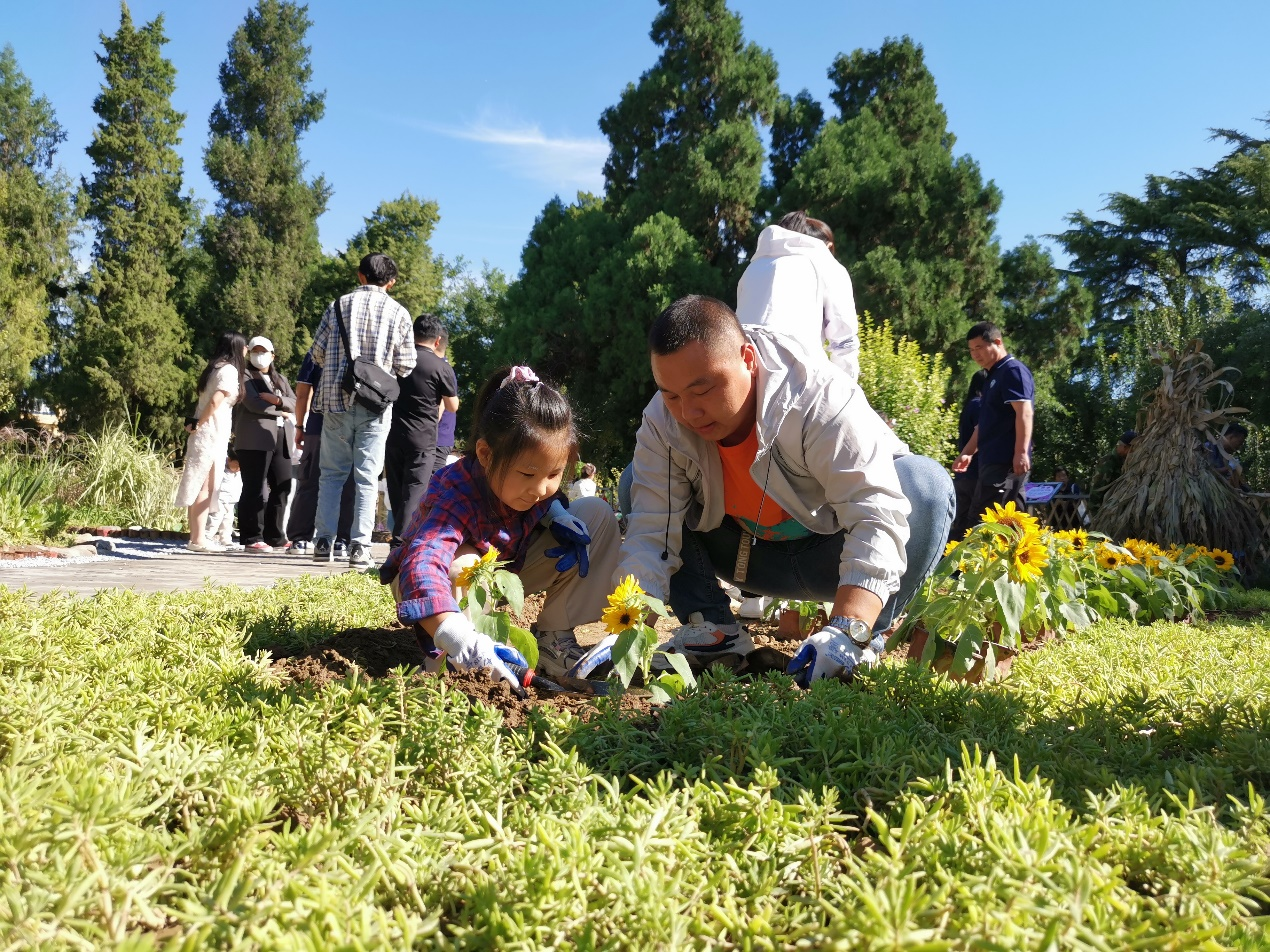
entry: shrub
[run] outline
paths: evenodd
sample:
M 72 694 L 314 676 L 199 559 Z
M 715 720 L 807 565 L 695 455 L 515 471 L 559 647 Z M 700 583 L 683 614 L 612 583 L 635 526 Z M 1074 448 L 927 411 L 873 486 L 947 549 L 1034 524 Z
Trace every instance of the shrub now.
M 74 458 L 73 465 L 82 487 L 75 501 L 77 513 L 90 514 L 96 518 L 90 520 L 160 529 L 181 529 L 184 524 L 184 513 L 172 505 L 179 477 L 172 464 L 133 428 L 120 422 L 96 436 L 83 436 L 68 445 Z
M 61 532 L 69 522 L 69 509 L 57 495 L 65 478 L 67 467 L 57 459 L 57 449 L 62 443 L 54 437 L 7 428 L 0 431 L 0 544 L 17 544 L 43 541 Z
M 957 430 L 957 407 L 946 400 L 951 374 L 940 355 L 928 356 L 923 354 L 917 342 L 894 332 L 888 319 L 876 323 L 866 311 L 860 320 L 860 385 L 875 410 L 889 421 L 897 434 L 913 451 L 946 464 L 951 462 Z

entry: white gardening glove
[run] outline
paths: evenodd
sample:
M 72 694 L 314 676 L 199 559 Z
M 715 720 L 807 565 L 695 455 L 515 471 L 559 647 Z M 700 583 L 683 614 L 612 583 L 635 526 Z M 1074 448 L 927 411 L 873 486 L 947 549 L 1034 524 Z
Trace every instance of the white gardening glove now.
M 792 675 L 801 687 L 808 688 L 811 682 L 818 679 L 852 674 L 858 666 L 873 666 L 885 645 L 881 635 L 875 636 L 868 646 L 860 647 L 844 632 L 835 627 L 827 625 L 806 639 L 788 665 L 786 673 Z
M 508 663 L 519 665 L 523 668 L 529 668 L 526 659 L 515 649 L 507 645 L 498 644 L 486 635 L 478 631 L 466 616 L 455 613 L 449 615 L 438 627 L 433 637 L 436 647 L 445 653 L 450 661 L 462 670 L 489 668 L 496 674 L 511 683 L 518 696 L 524 697 L 526 693 L 520 681 L 507 666 Z

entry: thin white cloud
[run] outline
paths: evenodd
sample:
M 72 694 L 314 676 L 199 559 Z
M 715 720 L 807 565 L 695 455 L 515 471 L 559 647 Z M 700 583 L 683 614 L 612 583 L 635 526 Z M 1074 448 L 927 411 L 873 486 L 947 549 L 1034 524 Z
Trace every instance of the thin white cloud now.
M 407 120 L 410 124 L 447 137 L 492 146 L 501 166 L 524 177 L 558 188 L 600 192 L 603 188 L 602 168 L 609 151 L 608 141 L 599 137 L 589 138 L 549 137 L 535 124 L 498 124 L 485 120 L 476 121 L 459 128 L 453 128 Z

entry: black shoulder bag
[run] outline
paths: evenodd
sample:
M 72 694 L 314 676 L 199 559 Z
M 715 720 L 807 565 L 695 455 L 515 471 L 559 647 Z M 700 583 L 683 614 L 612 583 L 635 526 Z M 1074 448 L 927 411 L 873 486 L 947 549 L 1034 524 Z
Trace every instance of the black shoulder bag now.
M 335 301 L 338 331 L 348 360 L 342 385 L 343 390 L 348 393 L 354 403 L 377 415 L 382 413 L 399 397 L 400 389 L 397 377 L 384 369 L 371 359 L 362 356 L 352 357 L 349 330 L 345 324 L 341 298 Z

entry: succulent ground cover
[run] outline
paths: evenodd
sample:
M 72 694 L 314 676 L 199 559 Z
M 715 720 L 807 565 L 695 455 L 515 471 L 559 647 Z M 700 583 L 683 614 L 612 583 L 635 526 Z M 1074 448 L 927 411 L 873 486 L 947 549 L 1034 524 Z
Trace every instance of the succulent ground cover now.
M 1253 591 L 1198 624 L 1101 622 L 1018 657 L 1008 681 L 976 687 L 945 681 L 912 664 L 885 664 L 852 684 L 818 683 L 803 693 L 783 677 L 706 676 L 686 697 L 655 711 L 598 699 L 582 718 L 550 704 L 526 708 L 516 728 L 454 681 L 348 666 L 342 677 L 294 678 L 296 659 L 355 630 L 380 631 L 393 617 L 388 594 L 368 577 L 353 575 L 248 592 L 220 587 L 171 596 L 110 592 L 87 599 L 0 592 L 0 948 L 554 947 L 882 948 L 1264 948 L 1260 916 L 1270 904 L 1270 729 L 1270 595 Z

